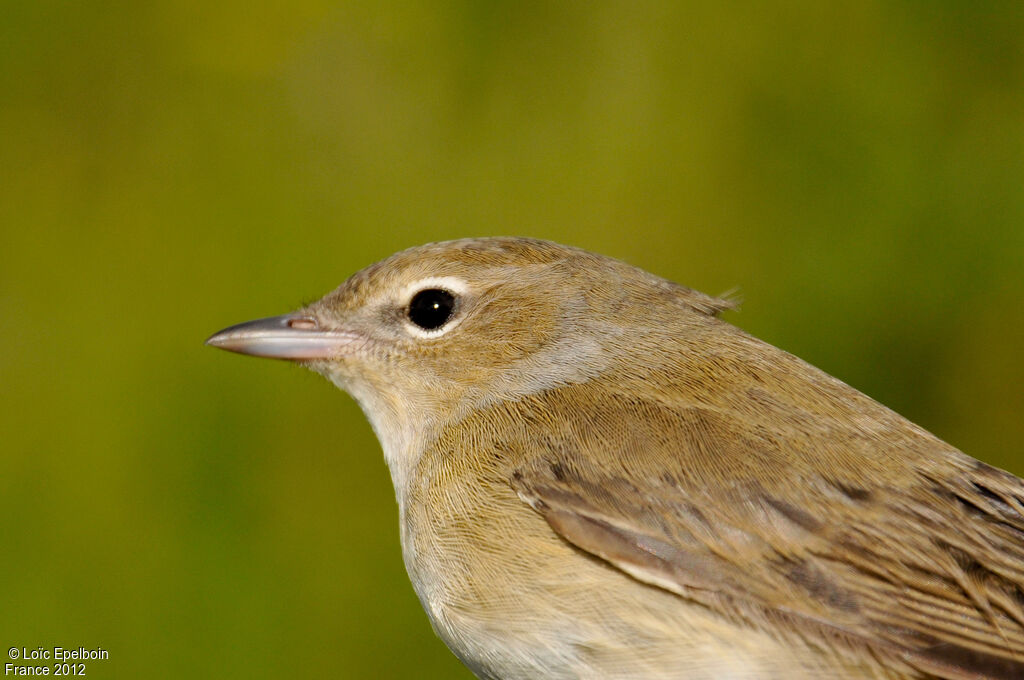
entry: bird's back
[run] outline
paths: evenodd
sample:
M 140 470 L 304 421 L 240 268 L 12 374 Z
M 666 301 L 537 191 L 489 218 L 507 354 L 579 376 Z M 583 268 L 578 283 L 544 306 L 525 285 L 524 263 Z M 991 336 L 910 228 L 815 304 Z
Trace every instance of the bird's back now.
M 1024 486 L 1019 479 L 969 458 L 889 410 L 811 366 L 712 318 L 706 330 L 654 339 L 598 378 L 491 405 L 441 432 L 422 455 L 404 522 L 406 561 L 421 598 L 442 636 L 483 677 L 545 677 L 718 678 L 880 677 L 1009 678 L 1023 675 Z

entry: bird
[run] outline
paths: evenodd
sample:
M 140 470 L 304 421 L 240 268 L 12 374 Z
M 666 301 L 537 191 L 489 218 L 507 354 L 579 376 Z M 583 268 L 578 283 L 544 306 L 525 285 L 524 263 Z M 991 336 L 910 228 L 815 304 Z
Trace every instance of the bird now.
M 574 679 L 802 680 L 807 679 L 971 680 L 1024 678 L 1024 480 L 965 454 L 847 384 L 719 318 L 733 301 L 706 295 L 615 259 L 547 241 L 496 236 L 439 242 L 404 250 L 353 275 L 335 291 L 293 313 L 234 325 L 209 337 L 207 344 L 237 353 L 295 361 L 323 375 L 358 401 L 380 442 L 397 498 L 403 559 L 412 585 L 438 636 L 475 675 L 485 680 Z

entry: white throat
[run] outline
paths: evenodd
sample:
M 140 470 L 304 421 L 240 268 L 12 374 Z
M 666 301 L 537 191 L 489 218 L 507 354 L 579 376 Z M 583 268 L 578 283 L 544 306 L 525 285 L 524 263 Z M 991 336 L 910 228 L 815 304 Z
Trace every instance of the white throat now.
M 429 413 L 408 407 L 399 400 L 391 400 L 361 381 L 349 381 L 332 377 L 332 382 L 353 396 L 368 419 L 381 445 L 384 457 L 389 469 L 400 511 L 404 514 L 408 486 L 416 466 L 436 426 L 434 419 Z

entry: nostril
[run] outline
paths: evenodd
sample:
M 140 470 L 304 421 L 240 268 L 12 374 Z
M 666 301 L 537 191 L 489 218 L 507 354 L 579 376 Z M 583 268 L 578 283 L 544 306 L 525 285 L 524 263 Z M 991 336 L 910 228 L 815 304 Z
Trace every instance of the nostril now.
M 315 330 L 318 328 L 318 324 L 315 319 L 308 317 L 298 317 L 296 318 L 292 318 L 287 321 L 287 324 L 289 328 L 300 330 Z

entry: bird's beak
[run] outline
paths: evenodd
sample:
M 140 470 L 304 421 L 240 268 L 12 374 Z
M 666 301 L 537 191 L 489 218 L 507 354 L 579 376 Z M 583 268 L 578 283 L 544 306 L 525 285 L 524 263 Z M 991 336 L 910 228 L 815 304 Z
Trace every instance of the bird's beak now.
M 206 340 L 205 344 L 233 352 L 261 357 L 299 361 L 334 358 L 351 353 L 360 346 L 365 345 L 365 338 L 353 332 L 336 330 L 323 330 L 315 317 L 299 314 L 289 314 L 236 324 L 216 333 Z

